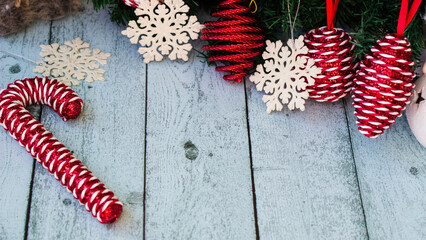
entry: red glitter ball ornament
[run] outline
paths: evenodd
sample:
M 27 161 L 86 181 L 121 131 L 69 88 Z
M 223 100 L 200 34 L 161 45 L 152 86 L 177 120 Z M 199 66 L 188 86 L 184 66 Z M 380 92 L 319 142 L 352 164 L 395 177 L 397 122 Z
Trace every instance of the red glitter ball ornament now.
M 305 43 L 309 50 L 307 56 L 315 60 L 315 65 L 321 69 L 321 74 L 315 79 L 315 83 L 312 85 L 307 87 L 307 90 L 311 99 L 321 102 L 332 102 L 337 101 L 350 94 L 353 85 L 353 81 L 355 76 L 357 65 L 353 59 L 353 55 L 355 47 L 354 40 L 350 35 L 343 30 L 338 28 L 331 28 L 331 30 L 324 26 L 310 31 L 305 36 Z
M 377 44 L 371 48 L 371 53 L 367 54 L 357 74 L 353 91 L 353 105 L 355 108 L 355 114 L 359 131 L 363 134 L 371 138 L 376 138 L 394 123 L 396 118 L 401 116 L 405 109 L 411 95 L 411 91 L 414 86 L 412 81 L 415 76 L 413 70 L 414 62 L 411 61 L 411 53 L 410 44 L 405 37 L 395 34 L 387 34 L 383 40 L 377 41 Z
M 51 107 L 65 121 L 78 117 L 82 110 L 82 101 L 72 89 L 61 83 L 56 80 L 50 80 L 47 78 L 36 78 L 30 79 L 18 80 L 13 84 L 9 84 L 7 89 L 3 90 L 0 95 L 0 123 L 6 131 L 9 131 L 12 137 L 20 143 L 41 164 L 63 185 L 84 205 L 88 211 L 102 223 L 110 223 L 116 220 L 122 212 L 122 203 L 115 197 L 113 192 L 108 189 L 77 159 L 72 155 L 70 150 L 61 143 L 38 121 L 25 109 L 26 106 L 34 104 L 43 104 Z
M 219 11 L 212 13 L 212 17 L 220 17 L 221 20 L 205 23 L 206 28 L 202 30 L 201 40 L 217 41 L 216 44 L 204 46 L 202 50 L 211 51 L 210 61 L 222 61 L 226 66 L 218 66 L 215 70 L 220 71 L 230 72 L 230 74 L 224 76 L 224 80 L 239 81 L 248 74 L 248 69 L 256 64 L 253 58 L 261 54 L 262 47 L 264 46 L 264 41 L 265 37 L 262 28 L 256 26 L 259 21 L 253 17 L 249 5 L 250 1 L 246 0 L 224 0 L 219 5 Z

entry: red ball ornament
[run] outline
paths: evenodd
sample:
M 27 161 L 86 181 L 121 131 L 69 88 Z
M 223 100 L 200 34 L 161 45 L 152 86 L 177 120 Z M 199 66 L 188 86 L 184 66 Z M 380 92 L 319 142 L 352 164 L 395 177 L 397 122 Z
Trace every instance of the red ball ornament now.
M 353 55 L 355 47 L 354 40 L 350 35 L 340 28 L 331 28 L 331 30 L 325 26 L 309 31 L 305 36 L 305 43 L 309 50 L 307 56 L 315 60 L 315 65 L 321 69 L 321 74 L 315 79 L 315 83 L 307 88 L 310 98 L 319 102 L 332 102 L 337 101 L 350 94 L 353 85 L 353 81 L 355 76 L 357 65 L 353 59 Z
M 205 23 L 206 28 L 202 30 L 201 40 L 206 40 L 217 41 L 217 44 L 204 46 L 202 50 L 210 51 L 212 56 L 208 58 L 211 61 L 222 61 L 226 66 L 218 66 L 215 70 L 220 71 L 230 72 L 230 74 L 224 76 L 224 80 L 239 81 L 248 74 L 248 69 L 255 65 L 254 57 L 260 55 L 263 46 L 265 37 L 261 28 L 256 26 L 259 22 L 253 15 L 249 6 L 250 1 L 246 0 L 224 0 L 219 5 L 219 11 L 212 13 L 212 16 L 221 18 L 221 20 Z
M 411 61 L 411 53 L 410 44 L 405 37 L 394 34 L 387 34 L 383 40 L 377 41 L 377 44 L 371 48 L 371 53 L 367 54 L 356 77 L 353 92 L 353 105 L 355 108 L 355 115 L 357 119 L 358 128 L 361 133 L 371 138 L 376 138 L 394 123 L 396 118 L 401 116 L 402 111 L 405 109 L 411 95 L 411 91 L 414 86 L 412 81 L 415 76 L 413 72 L 414 62 Z
M 52 108 L 65 121 L 78 117 L 82 110 L 83 102 L 72 89 L 61 83 L 56 80 L 50 80 L 47 78 L 36 78 L 30 79 L 18 80 L 13 84 L 9 84 L 7 89 L 3 90 L 0 94 L 0 123 L 4 128 L 16 140 L 41 164 L 64 186 L 84 205 L 88 211 L 102 223 L 112 223 L 118 218 L 122 211 L 122 204 L 114 195 L 114 193 L 109 190 L 77 159 L 72 155 L 70 150 L 61 143 L 38 121 L 25 109 L 26 106 L 34 104 L 43 104 Z

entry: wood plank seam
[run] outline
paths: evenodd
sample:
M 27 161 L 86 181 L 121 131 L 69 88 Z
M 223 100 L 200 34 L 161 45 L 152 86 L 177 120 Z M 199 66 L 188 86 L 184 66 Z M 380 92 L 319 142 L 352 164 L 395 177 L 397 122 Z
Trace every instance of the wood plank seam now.
M 36 167 L 36 159 L 33 158 L 33 161 L 31 179 L 29 188 L 29 193 L 28 200 L 26 217 L 25 222 L 24 236 L 24 240 L 28 240 L 28 233 L 30 218 L 31 210 L 32 196 L 34 184 L 35 171 Z M 51 20 L 49 26 L 49 30 L 48 43 L 50 46 L 52 39 L 52 32 L 53 20 Z M 37 120 L 41 122 L 43 108 L 45 107 L 44 105 L 40 105 L 38 116 L 39 116 Z
M 349 124 L 348 113 L 346 106 L 346 99 L 344 98 L 343 97 L 342 102 L 345 113 L 345 118 L 347 125 L 348 134 L 350 146 L 350 149 L 352 157 L 354 168 L 355 175 L 356 179 L 356 183 L 358 188 L 359 195 L 361 207 L 362 212 L 364 220 L 364 224 L 366 232 L 366 235 L 367 239 L 370 239 L 368 229 L 366 217 L 362 195 L 358 174 L 353 147 L 351 132 Z
M 147 121 L 148 113 L 147 115 L 148 99 L 148 64 L 145 64 L 146 69 L 145 70 L 145 115 L 145 120 L 144 118 L 145 123 L 144 142 L 144 170 L 143 197 L 143 231 L 142 235 L 144 240 L 146 239 L 146 233 L 145 229 L 146 225 L 146 178 L 146 173 L 147 153 Z
M 33 158 L 32 171 L 31 175 L 31 179 L 29 188 L 29 192 L 27 205 L 27 209 L 25 221 L 24 238 L 24 240 L 27 240 L 28 234 L 28 229 L 30 217 L 31 210 L 31 206 L 32 194 L 34 180 L 36 163 L 36 159 Z M 40 109 L 40 119 L 37 120 L 40 120 L 41 118 L 41 107 Z
M 244 79 L 244 85 L 245 103 L 245 107 L 246 119 L 247 131 L 248 143 L 250 162 L 251 177 L 252 191 L 253 207 L 254 213 L 255 229 L 256 235 L 256 239 L 258 240 L 261 238 L 260 237 L 257 212 L 256 193 L 255 183 L 254 176 L 253 160 L 252 155 L 252 149 L 250 131 L 250 126 L 248 108 L 248 100 L 246 83 L 246 79 Z

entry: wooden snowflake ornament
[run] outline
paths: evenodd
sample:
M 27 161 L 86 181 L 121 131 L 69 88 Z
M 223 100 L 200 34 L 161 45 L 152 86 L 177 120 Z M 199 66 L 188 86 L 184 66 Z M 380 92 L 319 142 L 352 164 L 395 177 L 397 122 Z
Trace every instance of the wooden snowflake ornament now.
M 112 55 L 109 53 L 105 53 L 98 49 L 90 50 L 90 44 L 82 41 L 83 40 L 79 37 L 71 41 L 65 41 L 64 45 L 59 45 L 57 42 L 50 45 L 39 45 L 42 49 L 40 56 L 44 58 L 44 61 L 41 60 L 37 62 L 37 67 L 33 69 L 33 72 L 40 73 L 44 76 L 54 78 L 68 86 L 75 85 L 80 85 L 80 81 L 84 80 L 88 82 L 99 81 L 105 81 L 104 74 L 107 70 L 100 68 L 101 64 L 107 64 L 107 59 Z
M 314 60 L 306 57 L 308 49 L 304 44 L 304 36 L 294 39 L 289 39 L 285 47 L 281 41 L 274 42 L 266 41 L 266 49 L 262 56 L 265 61 L 263 65 L 258 65 L 254 74 L 248 79 L 255 84 L 258 91 L 266 91 L 262 99 L 266 103 L 267 109 L 267 113 L 274 111 L 281 111 L 285 103 L 291 111 L 297 108 L 303 111 L 305 110 L 305 99 L 309 98 L 309 93 L 305 91 L 306 87 L 312 85 L 316 81 L 313 79 L 321 73 L 321 69 L 315 66 Z
M 140 0 L 134 13 L 139 17 L 137 21 L 130 21 L 127 29 L 122 31 L 122 34 L 130 38 L 130 41 L 133 45 L 138 43 L 142 46 L 137 50 L 144 58 L 144 62 L 148 63 L 152 61 L 159 61 L 163 60 L 163 55 L 168 55 L 169 59 L 173 60 L 180 59 L 187 61 L 189 51 L 193 48 L 189 41 L 197 39 L 203 26 L 200 24 L 195 16 L 188 16 L 189 7 L 185 4 L 183 0 L 165 0 L 160 2 L 157 0 Z

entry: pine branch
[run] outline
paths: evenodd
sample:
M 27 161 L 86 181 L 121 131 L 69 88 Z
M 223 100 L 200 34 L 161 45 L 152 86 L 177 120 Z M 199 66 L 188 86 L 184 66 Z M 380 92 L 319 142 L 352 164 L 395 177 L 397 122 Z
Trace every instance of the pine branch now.
M 353 0 L 349 1 L 340 1 L 335 21 L 335 25 L 343 28 L 352 34 L 357 40 L 358 47 L 355 51 L 355 55 L 361 59 L 368 52 L 370 48 L 378 40 L 382 38 L 388 33 L 394 33 L 396 29 L 401 1 L 399 0 Z M 289 12 L 287 6 L 288 1 L 290 5 L 290 13 L 293 20 L 299 0 L 258 0 L 256 1 L 258 8 L 255 14 L 260 20 L 265 32 L 267 38 L 273 41 L 282 39 L 283 35 L 288 35 L 290 31 L 289 26 Z M 322 0 L 300 0 L 300 7 L 298 16 L 295 25 L 295 35 L 304 33 L 315 28 L 326 25 L 326 1 Z M 134 13 L 134 9 L 125 5 L 122 0 L 92 0 L 95 9 L 108 9 L 111 16 L 111 21 L 124 25 L 130 20 L 136 20 L 137 18 Z M 422 50 L 425 47 L 423 33 L 423 18 L 425 7 L 425 3 L 423 2 L 418 12 L 406 30 L 405 35 L 409 40 L 412 45 L 413 53 L 413 59 L 418 61 Z M 211 12 L 215 10 L 220 0 L 183 0 L 191 7 L 190 15 L 197 15 L 200 10 Z M 246 0 L 248 5 L 251 0 Z
M 375 44 L 376 40 L 382 39 L 386 33 L 395 33 L 397 25 L 401 1 L 399 0 L 364 0 L 362 1 L 341 1 L 336 18 L 338 22 L 343 22 L 351 29 L 351 33 L 358 41 L 358 47 L 355 53 L 360 58 L 369 52 L 370 47 Z M 413 52 L 412 56 L 414 61 L 418 61 L 420 57 L 422 49 L 424 48 L 423 25 L 423 18 L 425 6 L 423 2 L 417 13 L 410 24 L 405 31 L 405 35 L 411 43 Z
M 125 3 L 121 0 L 92 0 L 93 4 L 95 10 L 106 9 L 108 9 L 109 15 L 110 13 L 110 18 L 112 22 L 115 22 L 120 25 L 126 25 L 128 21 L 137 19 L 137 17 L 134 12 L 134 8 L 128 6 L 124 4 Z

